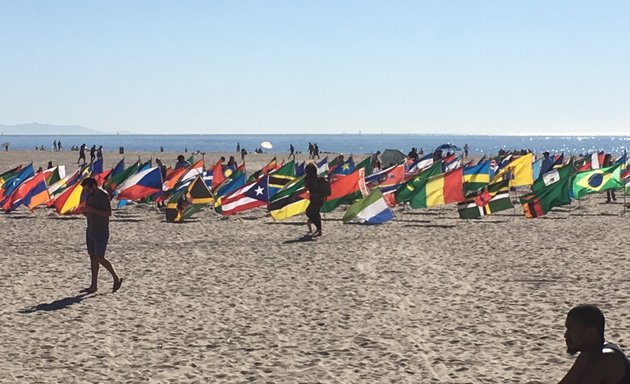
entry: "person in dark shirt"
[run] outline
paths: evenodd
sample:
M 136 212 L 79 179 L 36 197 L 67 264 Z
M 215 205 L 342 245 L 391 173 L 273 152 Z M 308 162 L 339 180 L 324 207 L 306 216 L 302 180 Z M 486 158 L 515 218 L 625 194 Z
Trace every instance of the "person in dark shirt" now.
M 550 156 L 549 152 L 545 151 L 543 154 L 543 159 L 541 165 L 539 176 L 540 177 L 541 177 L 546 173 L 552 170 L 554 165 L 554 161 Z
M 606 192 L 607 194 L 607 198 L 606 203 L 611 203 L 612 201 L 616 201 L 616 198 L 614 190 L 610 189 L 609 188 Z M 603 165 L 601 166 L 605 167 L 609 167 L 613 165 L 615 163 L 613 163 L 611 154 L 606 154 L 604 158 Z
M 91 162 L 93 162 L 96 156 L 95 155 L 96 151 L 96 147 L 97 146 L 93 145 L 90 150 Z
M 412 147 L 410 152 L 408 153 L 407 157 L 414 161 L 417 161 L 419 158 L 419 156 L 417 152 L 415 147 Z
M 77 163 L 80 163 L 82 159 L 84 164 L 86 162 L 86 158 L 85 151 L 86 145 L 84 144 L 82 144 L 79 150 L 79 158 Z
M 100 147 L 97 150 L 96 155 L 97 159 L 103 159 L 103 153 L 102 146 L 98 146 Z
M 295 150 L 293 145 L 291 144 L 290 143 L 289 149 L 290 155 L 289 153 L 289 158 L 293 158 L 295 161 Z
M 320 211 L 324 202 L 324 198 L 317 172 L 317 168 L 314 163 L 310 163 L 305 166 L 305 180 L 304 178 L 305 187 L 309 193 L 309 204 L 306 210 L 306 214 L 308 218 L 307 224 L 309 229 L 309 233 L 311 233 L 311 223 L 315 225 L 316 231 L 311 235 L 314 237 L 322 235 L 322 224 Z
M 570 310 L 567 316 L 565 324 L 566 329 L 565 338 L 568 353 L 572 355 L 580 353 L 573 365 L 559 384 L 630 384 L 630 362 L 621 349 L 614 344 L 605 342 L 604 334 L 605 318 L 601 310 L 594 305 L 578 305 Z
M 98 283 L 98 276 L 100 265 L 104 267 L 109 271 L 113 278 L 113 292 L 116 292 L 121 286 L 123 279 L 119 277 L 110 262 L 105 258 L 105 254 L 109 236 L 109 218 L 111 215 L 111 209 L 109 196 L 107 192 L 97 186 L 95 178 L 85 178 L 81 184 L 86 194 L 85 206 L 82 211 L 83 215 L 87 218 L 86 240 L 87 248 L 91 263 L 91 285 L 87 288 L 83 289 L 81 292 L 92 293 L 97 291 Z
M 185 159 L 183 155 L 178 155 L 176 164 L 175 165 L 175 169 L 183 168 L 191 166 L 190 165 L 190 163 L 186 160 Z
M 320 151 L 317 143 L 314 143 L 313 146 L 313 159 L 318 158 L 316 159 L 320 159 L 319 152 L 320 154 Z

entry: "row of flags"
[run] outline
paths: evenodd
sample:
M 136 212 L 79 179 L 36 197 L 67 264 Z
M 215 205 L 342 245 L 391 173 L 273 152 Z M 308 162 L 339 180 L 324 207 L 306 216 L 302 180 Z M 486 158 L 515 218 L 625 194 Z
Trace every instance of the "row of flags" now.
M 316 164 L 319 174 L 330 179 L 330 195 L 325 199 L 322 212 L 330 212 L 342 205 L 349 205 L 342 221 L 375 224 L 393 219 L 391 207 L 398 203 L 408 203 L 411 208 L 420 209 L 456 202 L 460 218 L 473 219 L 514 207 L 510 197 L 510 188 L 529 186 L 532 190 L 519 198 L 526 217 L 541 217 L 554 207 L 567 204 L 588 194 L 625 187 L 630 194 L 630 177 L 625 154 L 609 166 L 604 166 L 604 157 L 599 153 L 565 162 L 563 154 L 554 156 L 551 170 L 537 177 L 536 173 L 540 171 L 540 163 L 529 153 L 519 156 L 510 155 L 466 163 L 454 155 L 435 161 L 431 154 L 414 161 L 410 159 L 383 170 L 373 169 L 373 155 L 356 164 L 352 157 L 339 156 L 330 161 L 326 158 Z M 304 184 L 304 163 L 288 162 L 280 164 L 274 159 L 247 177 L 245 166 L 226 166 L 219 160 L 206 169 L 203 160 L 195 161 L 191 158 L 187 167 L 173 169 L 138 160 L 126 168 L 124 158 L 110 169 L 104 170 L 101 159 L 80 167 L 69 175 L 63 166 L 34 172 L 32 164 L 16 166 L 0 174 L 0 208 L 9 213 L 22 205 L 30 209 L 43 205 L 53 208 L 61 215 L 76 213 L 84 201 L 80 180 L 93 176 L 99 185 L 118 201 L 116 206 L 121 207 L 129 201 L 154 202 L 165 206 L 167 221 L 181 222 L 210 204 L 218 214 L 233 215 L 250 209 L 266 206 L 274 220 L 281 220 L 303 213 L 309 204 L 308 193 Z

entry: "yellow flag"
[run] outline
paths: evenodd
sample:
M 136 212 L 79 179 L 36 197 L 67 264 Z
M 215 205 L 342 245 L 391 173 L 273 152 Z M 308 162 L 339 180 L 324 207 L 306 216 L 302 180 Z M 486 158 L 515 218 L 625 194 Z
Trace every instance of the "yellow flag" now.
M 506 177 L 510 176 L 511 179 L 509 183 L 510 187 L 514 187 L 532 185 L 533 183 L 533 168 L 532 170 L 533 156 L 532 152 L 528 154 L 512 159 L 509 164 L 496 173 L 491 183 L 495 183 L 500 181 Z M 509 172 L 509 176 L 505 174 Z

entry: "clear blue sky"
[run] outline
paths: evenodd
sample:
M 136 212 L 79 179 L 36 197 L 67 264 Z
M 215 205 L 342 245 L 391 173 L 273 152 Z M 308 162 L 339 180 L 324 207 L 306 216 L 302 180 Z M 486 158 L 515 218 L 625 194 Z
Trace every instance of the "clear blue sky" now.
M 101 131 L 129 131 L 141 133 L 354 133 L 362 133 L 603 134 L 630 134 L 630 1 L 444 1 L 269 1 L 63 1 L 4 0 L 0 12 L 0 123 L 9 124 L 32 122 L 81 125 Z

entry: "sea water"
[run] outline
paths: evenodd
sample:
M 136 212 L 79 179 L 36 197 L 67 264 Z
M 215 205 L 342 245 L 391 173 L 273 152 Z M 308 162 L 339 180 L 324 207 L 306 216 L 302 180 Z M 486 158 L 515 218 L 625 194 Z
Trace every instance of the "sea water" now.
M 511 150 L 530 149 L 536 152 L 546 151 L 570 154 L 584 154 L 595 151 L 604 151 L 615 154 L 621 154 L 630 147 L 630 136 L 492 136 L 470 135 L 423 135 L 401 134 L 332 134 L 310 135 L 306 134 L 292 135 L 265 134 L 223 135 L 135 135 L 0 135 L 0 144 L 10 143 L 9 149 L 24 150 L 33 150 L 37 147 L 43 146 L 45 150 L 52 150 L 53 141 L 60 141 L 64 150 L 85 143 L 88 149 L 93 145 L 102 146 L 105 151 L 118 151 L 121 146 L 127 151 L 159 151 L 161 146 L 167 152 L 235 152 L 237 144 L 251 153 L 265 141 L 272 143 L 273 148 L 263 151 L 270 153 L 288 153 L 290 143 L 295 147 L 296 152 L 308 152 L 308 143 L 317 143 L 321 153 L 330 152 L 349 154 L 364 154 L 386 149 L 397 149 L 406 153 L 413 147 L 422 148 L 425 153 L 431 151 L 441 144 L 451 143 L 461 148 L 467 143 L 471 154 L 496 154 L 500 149 Z

